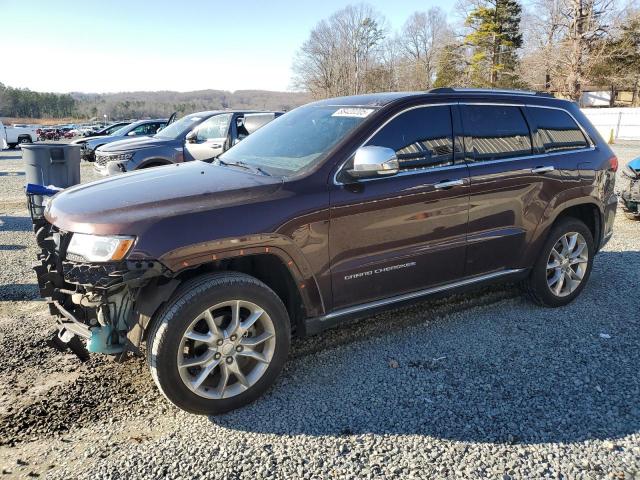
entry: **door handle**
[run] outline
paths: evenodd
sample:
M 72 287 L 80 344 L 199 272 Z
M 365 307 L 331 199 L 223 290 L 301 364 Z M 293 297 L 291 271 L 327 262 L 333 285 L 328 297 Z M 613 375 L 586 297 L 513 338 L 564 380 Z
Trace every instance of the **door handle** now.
M 456 180 L 452 180 L 450 181 L 448 180 L 444 181 L 434 184 L 434 188 L 437 189 L 445 189 L 450 188 L 456 186 L 460 186 L 464 185 L 464 180 L 460 179 Z
M 541 167 L 536 167 L 531 169 L 531 172 L 534 173 L 538 174 L 550 172 L 555 170 L 555 167 L 553 166 L 539 166 Z
M 209 144 L 210 148 L 220 148 L 223 146 L 220 144 Z

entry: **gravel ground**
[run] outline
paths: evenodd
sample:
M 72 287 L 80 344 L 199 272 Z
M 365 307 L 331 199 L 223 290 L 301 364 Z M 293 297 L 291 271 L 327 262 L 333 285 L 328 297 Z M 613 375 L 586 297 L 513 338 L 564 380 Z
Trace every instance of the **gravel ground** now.
M 465 296 L 453 296 L 390 312 L 294 344 L 291 359 L 274 388 L 254 404 L 226 415 L 208 418 L 186 414 L 167 403 L 159 394 L 142 359 L 119 364 L 97 357 L 82 365 L 73 357 L 45 347 L 52 329 L 45 303 L 38 300 L 31 264 L 35 251 L 21 188 L 24 181 L 18 152 L 0 152 L 0 375 L 0 431 L 0 478 L 45 476 L 52 478 L 421 478 L 640 478 L 640 298 L 637 292 L 640 275 L 640 224 L 618 215 L 613 239 L 596 259 L 589 284 L 577 302 L 555 311 L 532 306 L 511 286 L 490 287 Z M 640 143 L 615 145 L 621 164 L 640 154 Z M 89 164 L 82 165 L 83 182 L 96 178 Z

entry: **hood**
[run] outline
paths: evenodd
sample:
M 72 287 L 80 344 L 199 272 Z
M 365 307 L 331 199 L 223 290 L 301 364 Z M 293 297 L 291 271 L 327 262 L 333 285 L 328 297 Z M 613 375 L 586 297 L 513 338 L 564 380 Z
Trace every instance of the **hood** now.
M 232 168 L 196 161 L 142 170 L 72 187 L 57 194 L 49 202 L 45 214 L 47 220 L 62 230 L 82 233 L 139 235 L 156 222 L 174 216 L 178 216 L 260 201 L 278 190 L 283 182 L 281 178 L 258 175 Z
M 93 135 L 89 136 L 81 137 L 76 140 L 73 141 L 75 142 L 85 142 L 93 140 L 100 140 L 108 137 L 110 136 L 104 135 Z
M 86 142 L 87 148 L 91 149 L 95 149 L 103 145 L 118 141 L 125 140 L 138 140 L 150 137 L 144 136 L 129 137 L 127 136 L 97 136 Z
M 130 138 L 114 141 L 102 147 L 100 151 L 107 152 L 124 152 L 132 150 L 138 150 L 146 148 L 152 148 L 166 145 L 172 142 L 177 142 L 177 140 L 157 137 L 133 137 L 135 138 Z

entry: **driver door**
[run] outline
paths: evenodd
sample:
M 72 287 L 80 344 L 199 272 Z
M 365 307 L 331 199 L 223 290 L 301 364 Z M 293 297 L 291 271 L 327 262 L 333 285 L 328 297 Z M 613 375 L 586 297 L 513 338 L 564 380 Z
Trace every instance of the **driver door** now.
M 187 160 L 201 160 L 205 161 L 213 159 L 224 152 L 224 145 L 228 138 L 230 122 L 232 117 L 232 113 L 226 113 L 213 116 L 196 127 L 193 131 L 194 135 L 188 135 L 188 139 L 185 144 L 185 156 Z
M 424 106 L 401 113 L 379 130 L 366 144 L 395 150 L 400 167 L 396 175 L 350 180 L 344 175 L 337 175 L 338 182 L 331 186 L 330 229 L 330 258 L 334 309 L 360 304 L 452 282 L 461 278 L 464 273 L 469 202 L 469 181 L 468 169 L 463 160 L 461 148 L 454 148 L 453 111 L 449 105 Z M 349 168 L 349 160 L 340 173 Z

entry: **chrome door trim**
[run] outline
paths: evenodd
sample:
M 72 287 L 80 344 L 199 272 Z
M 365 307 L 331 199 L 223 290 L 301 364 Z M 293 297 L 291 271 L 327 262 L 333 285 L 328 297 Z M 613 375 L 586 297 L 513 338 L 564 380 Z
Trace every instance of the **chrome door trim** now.
M 452 187 L 457 186 L 462 186 L 465 184 L 464 180 L 460 179 L 456 180 L 446 181 L 444 181 L 433 184 L 434 188 L 437 189 L 443 189 Z
M 344 308 L 335 311 L 317 318 L 322 322 L 338 317 L 389 305 L 404 301 L 418 298 L 460 287 L 474 284 L 483 281 L 498 278 L 512 274 L 523 272 L 526 269 L 511 269 L 482 275 L 422 290 L 388 298 Z
M 574 116 L 574 115 L 565 108 L 543 105 L 522 104 L 499 102 L 473 102 L 457 101 L 427 104 L 417 105 L 412 106 L 398 112 L 388 119 L 381 125 L 366 139 L 357 147 L 354 151 L 363 146 L 385 126 L 400 115 L 415 109 L 439 106 L 472 105 L 485 105 L 502 106 L 542 108 L 557 110 L 567 113 L 571 117 L 583 134 L 589 144 L 589 147 L 579 149 L 547 153 L 541 153 L 524 156 L 512 157 L 488 161 L 478 162 L 473 162 L 465 161 L 461 163 L 439 167 L 427 167 L 414 170 L 409 170 L 401 171 L 392 177 L 421 174 L 426 172 L 444 170 L 464 166 L 472 167 L 475 165 L 485 165 L 502 162 L 544 157 L 592 151 L 596 149 L 595 144 L 582 125 Z M 333 184 L 337 186 L 346 185 L 338 181 L 337 177 L 345 165 L 353 155 L 353 152 L 339 166 L 333 176 Z M 384 176 L 379 178 L 361 179 L 356 182 L 360 183 L 372 181 L 385 180 Z M 455 145 L 455 136 L 453 139 Z
M 551 172 L 555 170 L 555 167 L 553 166 L 542 166 L 540 167 L 532 168 L 531 171 L 533 173 L 539 174 L 544 173 Z

